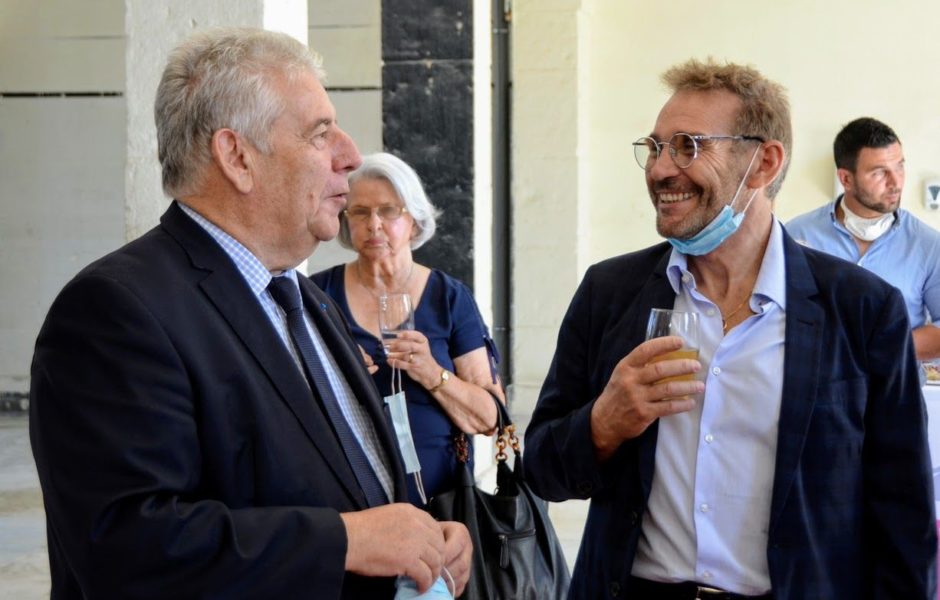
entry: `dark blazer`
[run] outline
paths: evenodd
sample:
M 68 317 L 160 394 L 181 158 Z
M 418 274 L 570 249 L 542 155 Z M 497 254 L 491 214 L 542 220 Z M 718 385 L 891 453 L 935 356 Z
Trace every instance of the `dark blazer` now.
M 781 412 L 767 551 L 773 595 L 777 600 L 935 599 L 937 544 L 925 411 L 904 303 L 900 293 L 873 275 L 849 263 L 803 247 L 784 234 L 787 295 L 785 353 Z M 637 438 L 624 443 L 606 464 L 596 462 L 590 435 L 590 411 L 617 363 L 644 339 L 646 321 L 651 307 L 671 307 L 676 297 L 665 276 L 671 247 L 666 243 L 599 263 L 588 270 L 561 325 L 557 349 L 526 436 L 526 468 L 532 488 L 549 501 L 591 497 L 590 511 L 571 586 L 570 598 L 631 598 L 629 578 L 652 481 L 658 422 Z
M 392 579 L 368 579 L 345 573 L 346 535 L 339 513 L 368 507 L 326 416 L 261 307 L 232 261 L 209 235 L 174 203 L 154 230 L 84 269 L 64 288 L 52 306 L 37 341 L 32 370 L 30 433 L 46 508 L 53 598 L 391 598 Z M 305 277 L 298 277 L 305 304 L 358 400 L 367 407 L 391 464 L 397 501 L 405 500 L 404 474 L 376 389 L 332 301 Z

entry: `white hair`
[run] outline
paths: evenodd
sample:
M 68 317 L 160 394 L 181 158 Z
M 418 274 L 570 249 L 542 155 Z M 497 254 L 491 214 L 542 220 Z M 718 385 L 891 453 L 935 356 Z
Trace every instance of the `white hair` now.
M 382 152 L 364 156 L 361 166 L 349 175 L 350 186 L 360 179 L 381 179 L 389 182 L 415 222 L 418 234 L 411 240 L 410 245 L 413 250 L 417 249 L 432 238 L 436 229 L 436 219 L 442 214 L 428 199 L 418 175 L 411 166 L 392 154 Z M 337 239 L 342 246 L 352 249 L 349 227 L 345 214 L 341 214 L 340 227 Z
M 197 33 L 178 46 L 170 55 L 157 90 L 155 110 L 159 157 L 164 191 L 171 197 L 185 196 L 197 191 L 207 166 L 211 160 L 211 138 L 218 129 L 230 128 L 243 136 L 262 153 L 270 153 L 270 132 L 272 124 L 284 108 L 283 100 L 273 86 L 276 76 L 286 77 L 289 82 L 304 72 L 309 72 L 322 81 L 324 76 L 319 57 L 300 42 L 286 34 L 250 28 L 216 28 Z

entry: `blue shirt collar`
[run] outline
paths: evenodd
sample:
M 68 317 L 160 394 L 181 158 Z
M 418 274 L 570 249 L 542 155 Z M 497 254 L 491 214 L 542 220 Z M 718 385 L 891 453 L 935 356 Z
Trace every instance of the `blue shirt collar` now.
M 783 229 L 779 221 L 774 216 L 772 224 L 772 229 L 752 295 L 760 296 L 779 305 L 783 310 L 786 306 L 786 281 L 785 258 L 783 238 Z M 683 284 L 689 286 L 691 290 L 696 288 L 694 277 L 688 269 L 687 256 L 673 249 L 667 267 L 666 274 L 672 288 L 677 295 L 681 293 Z

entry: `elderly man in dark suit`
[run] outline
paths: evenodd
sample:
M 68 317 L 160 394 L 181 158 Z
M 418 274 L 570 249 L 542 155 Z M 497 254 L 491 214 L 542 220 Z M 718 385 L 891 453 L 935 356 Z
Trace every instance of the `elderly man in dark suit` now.
M 392 598 L 395 575 L 407 575 L 425 591 L 446 567 L 461 588 L 469 570 L 470 539 L 462 524 L 437 522 L 408 503 L 400 455 L 370 376 L 333 302 L 294 268 L 338 231 L 338 212 L 344 208 L 348 173 L 361 162 L 354 143 L 339 126 L 323 86 L 318 61 L 302 44 L 283 34 L 237 28 L 193 36 L 171 54 L 157 93 L 156 118 L 165 192 L 176 199 L 153 230 L 81 271 L 59 294 L 38 337 L 32 369 L 30 430 L 46 508 L 53 598 Z
M 601 262 L 588 270 L 564 319 L 555 356 L 526 436 L 527 469 L 533 488 L 547 499 L 591 498 L 590 511 L 571 586 L 571 598 L 703 599 L 773 598 L 777 600 L 931 599 L 936 596 L 936 537 L 925 412 L 904 303 L 898 291 L 858 267 L 793 243 L 771 210 L 786 170 L 791 144 L 789 109 L 784 90 L 748 66 L 691 61 L 668 70 L 663 78 L 673 91 L 650 134 L 634 144 L 656 214 L 657 231 L 670 242 Z M 699 359 L 653 360 L 684 346 L 681 338 L 670 336 L 643 341 L 651 307 L 698 313 L 700 324 Z

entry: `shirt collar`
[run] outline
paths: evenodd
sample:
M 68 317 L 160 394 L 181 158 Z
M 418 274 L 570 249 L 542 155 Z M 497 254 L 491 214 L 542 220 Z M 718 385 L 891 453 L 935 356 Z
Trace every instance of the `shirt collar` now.
M 268 286 L 273 276 L 255 255 L 236 239 L 208 220 L 195 210 L 182 202 L 178 202 L 180 208 L 213 238 L 231 259 L 255 295 L 260 297 Z M 290 269 L 283 274 L 297 284 L 297 277 L 295 269 Z
M 785 259 L 783 237 L 783 229 L 779 221 L 774 216 L 771 232 L 754 288 L 753 294 L 764 297 L 785 309 L 786 301 L 786 282 Z M 683 285 L 688 286 L 690 290 L 695 289 L 695 283 L 694 276 L 688 271 L 687 256 L 673 249 L 667 266 L 666 275 L 671 287 L 677 295 L 681 294 Z

